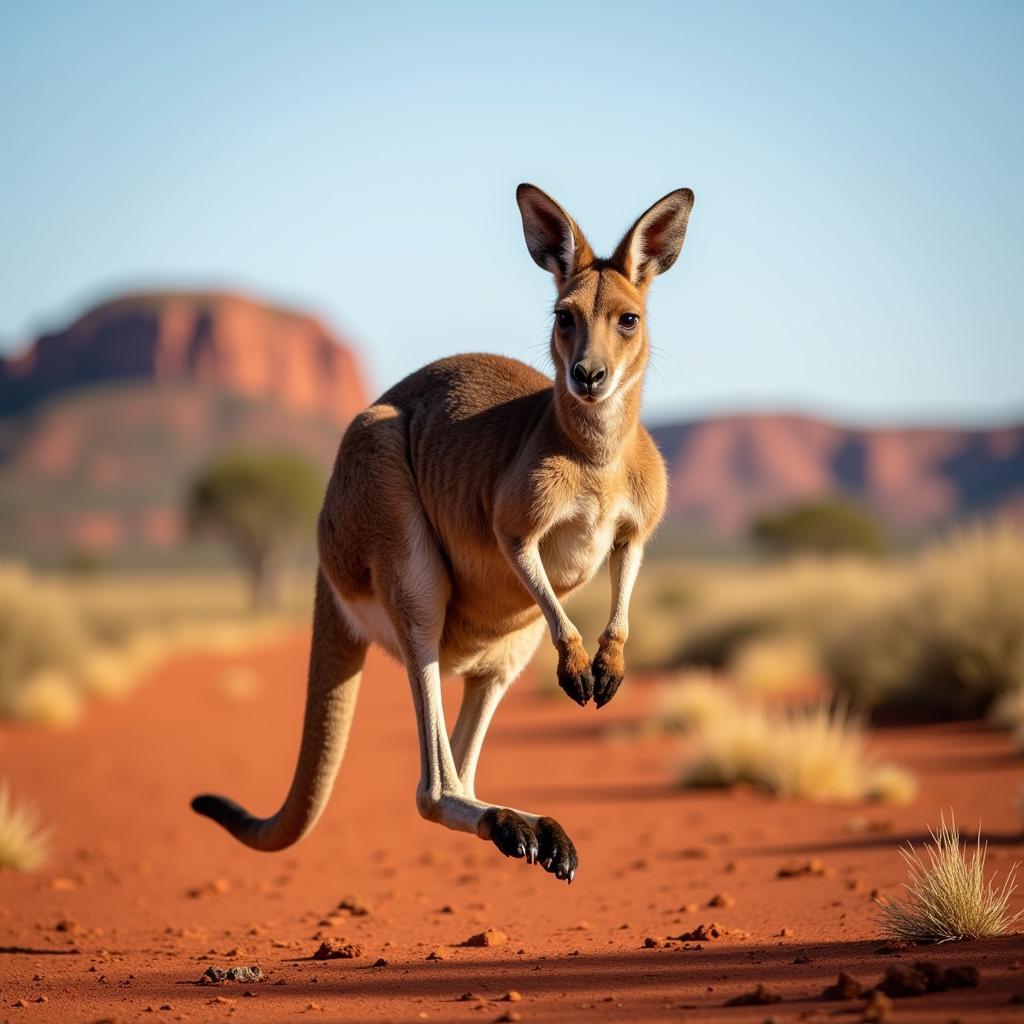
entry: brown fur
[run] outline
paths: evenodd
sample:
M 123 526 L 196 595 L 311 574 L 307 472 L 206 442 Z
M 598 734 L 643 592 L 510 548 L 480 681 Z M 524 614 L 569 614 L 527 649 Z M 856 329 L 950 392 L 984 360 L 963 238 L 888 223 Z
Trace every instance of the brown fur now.
M 644 543 L 662 516 L 667 486 L 663 461 L 638 417 L 649 345 L 645 319 L 646 292 L 654 275 L 671 266 L 680 248 L 693 195 L 685 190 L 670 194 L 639 219 L 609 261 L 597 259 L 577 226 L 552 199 L 529 185 L 518 192 L 528 247 L 536 262 L 553 273 L 558 289 L 551 343 L 555 381 L 516 360 L 481 353 L 440 360 L 406 377 L 353 421 L 342 440 L 318 527 L 321 575 L 342 614 L 323 609 L 317 619 L 334 632 L 329 641 L 316 630 L 313 645 L 329 643 L 350 651 L 348 674 L 330 685 L 357 679 L 366 642 L 379 642 L 407 665 L 420 728 L 422 774 L 416 798 L 423 816 L 494 840 L 505 853 L 529 856 L 536 846 L 547 868 L 572 880 L 576 852 L 556 822 L 479 803 L 473 793 L 476 759 L 490 716 L 508 686 L 530 657 L 545 619 L 559 657 L 558 680 L 576 701 L 607 703 L 625 672 L 626 608 Z M 300 772 L 316 777 L 272 820 L 237 817 L 208 802 L 201 807 L 249 844 L 274 849 L 309 830 L 333 779 L 338 751 L 308 750 L 304 738 Z M 559 601 L 587 581 L 610 554 L 614 608 L 593 662 Z M 449 743 L 440 708 L 440 674 L 459 673 L 466 677 L 463 707 Z M 309 701 L 315 721 L 325 686 L 311 673 Z M 328 770 L 309 769 L 318 757 Z M 296 813 L 296 799 L 311 811 Z

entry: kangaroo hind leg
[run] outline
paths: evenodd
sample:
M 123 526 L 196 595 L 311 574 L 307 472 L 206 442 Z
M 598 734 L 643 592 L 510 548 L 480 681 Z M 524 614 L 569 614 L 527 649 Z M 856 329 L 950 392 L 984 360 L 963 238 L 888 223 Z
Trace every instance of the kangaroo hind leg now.
M 573 842 L 559 823 L 552 818 L 533 814 L 515 809 L 486 805 L 487 809 L 477 827 L 478 835 L 493 842 L 502 853 L 509 857 L 525 858 L 528 863 L 539 863 L 549 872 L 571 883 L 578 867 L 578 856 Z M 465 794 L 475 800 L 475 776 L 481 747 L 495 710 L 514 679 L 514 675 L 498 675 L 482 672 L 465 676 L 463 698 L 452 737 L 452 746 L 456 770 Z

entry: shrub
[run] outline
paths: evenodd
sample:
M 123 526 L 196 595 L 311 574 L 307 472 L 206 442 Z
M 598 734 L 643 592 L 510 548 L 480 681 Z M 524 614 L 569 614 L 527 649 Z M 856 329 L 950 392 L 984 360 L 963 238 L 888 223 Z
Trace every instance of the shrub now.
M 63 728 L 73 725 L 80 716 L 82 708 L 82 693 L 64 673 L 54 670 L 44 670 L 26 679 L 12 698 L 10 710 L 14 717 L 32 724 Z
M 906 799 L 912 795 L 913 782 L 907 774 L 893 767 L 876 765 L 867 750 L 863 720 L 843 709 L 820 704 L 796 710 L 771 710 L 752 703 L 736 704 L 730 714 L 718 714 L 697 729 L 698 755 L 687 765 L 682 782 L 689 786 L 724 786 L 744 782 L 783 797 L 818 801 L 854 801 L 876 799 Z
M 735 715 L 736 711 L 736 695 L 718 674 L 700 670 L 690 670 L 682 673 L 673 681 L 663 686 L 659 691 L 651 717 L 651 724 L 659 730 L 672 732 L 688 732 L 706 727 L 718 717 Z
M 0 870 L 32 871 L 41 866 L 49 855 L 49 837 L 47 832 L 40 828 L 38 816 L 34 810 L 25 805 L 15 805 L 11 799 L 7 782 L 0 779 Z
M 753 638 L 741 644 L 729 660 L 728 675 L 741 692 L 750 696 L 768 698 L 805 694 L 819 689 L 822 680 L 820 661 L 812 641 L 795 634 L 777 634 Z
M 829 675 L 857 707 L 872 707 L 886 702 L 934 717 L 969 717 L 981 714 L 1001 695 L 1020 686 L 1024 674 L 1024 535 L 1007 524 L 967 529 L 925 550 L 908 568 L 906 586 L 849 618 L 847 624 L 825 639 L 825 661 Z
M 881 923 L 886 932 L 896 940 L 918 942 L 940 942 L 1002 935 L 1021 917 L 1021 912 L 1008 916 L 1008 902 L 1014 890 L 1015 864 L 1001 888 L 996 888 L 994 879 L 985 880 L 985 864 L 987 845 L 982 844 L 980 829 L 975 850 L 969 857 L 965 843 L 962 849 L 954 818 L 948 827 L 942 815 L 938 832 L 931 831 L 932 843 L 926 847 L 927 863 L 910 843 L 900 851 L 908 867 L 909 880 L 905 885 L 909 898 L 903 902 L 881 903 Z
M 1019 730 L 1024 730 L 1024 684 L 1007 691 L 994 702 L 989 714 L 989 721 L 993 728 L 1000 730 L 1007 730 L 1015 733 Z
M 885 546 L 884 535 L 881 526 L 869 512 L 847 499 L 836 496 L 799 504 L 791 508 L 761 516 L 753 525 L 751 533 L 753 539 L 770 550 L 786 554 L 809 551 L 823 554 L 852 553 L 872 556 L 881 553 Z
M 311 537 L 324 490 L 320 471 L 303 457 L 288 452 L 238 452 L 227 456 L 204 470 L 192 486 L 188 501 L 188 521 L 193 532 L 211 530 L 221 535 L 235 551 L 250 577 L 255 607 L 263 609 L 277 605 L 280 598 L 281 577 L 288 552 L 303 535 Z
M 72 671 L 88 647 L 88 638 L 73 605 L 57 587 L 43 583 L 34 578 L 22 567 L 15 565 L 0 565 L 0 714 L 13 714 L 20 690 L 27 680 L 44 673 L 67 673 Z

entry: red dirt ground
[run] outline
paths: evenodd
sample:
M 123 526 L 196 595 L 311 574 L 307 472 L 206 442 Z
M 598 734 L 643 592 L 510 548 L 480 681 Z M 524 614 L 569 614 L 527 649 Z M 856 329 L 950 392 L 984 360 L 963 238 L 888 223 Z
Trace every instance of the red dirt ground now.
M 497 1021 L 738 1021 L 857 1021 L 860 1003 L 823 1002 L 818 996 L 842 968 L 869 986 L 893 963 L 926 959 L 979 967 L 981 986 L 896 1001 L 892 1019 L 899 1022 L 1020 1020 L 1024 1012 L 1010 997 L 1024 993 L 1023 936 L 885 955 L 873 916 L 872 889 L 896 893 L 905 873 L 896 848 L 951 806 L 967 832 L 983 821 L 993 866 L 1003 873 L 1024 851 L 1016 806 L 1024 765 L 1006 739 L 973 725 L 891 730 L 876 735 L 877 748 L 919 774 L 923 790 L 912 806 L 896 809 L 789 805 L 752 792 L 683 793 L 669 785 L 678 750 L 668 739 L 622 741 L 607 737 L 608 726 L 637 720 L 650 702 L 651 687 L 628 681 L 609 709 L 579 709 L 564 697 L 540 697 L 532 680 L 522 680 L 500 711 L 483 755 L 478 790 L 488 799 L 550 814 L 563 823 L 578 845 L 582 865 L 571 887 L 470 837 L 419 820 L 413 801 L 418 764 L 411 702 L 401 670 L 380 656 L 370 657 L 349 750 L 332 803 L 314 834 L 294 849 L 274 856 L 249 851 L 188 809 L 189 797 L 206 789 L 228 793 L 259 813 L 274 810 L 290 779 L 297 740 L 307 636 L 241 657 L 187 656 L 164 667 L 122 704 L 98 706 L 69 734 L 0 727 L 0 768 L 16 794 L 31 798 L 55 828 L 55 856 L 42 874 L 0 876 L 0 1019 L 14 1021 Z M 260 984 L 195 985 L 207 966 L 259 964 L 269 979 Z M 218 679 L 240 662 L 265 680 L 257 698 L 241 703 L 225 697 Z M 713 921 L 746 933 L 687 947 L 665 939 Z M 361 959 L 312 961 L 322 936 L 362 945 Z M 776 1005 L 726 1008 L 723 1004 L 762 983 L 783 997 Z M 778 868 L 820 856 L 825 874 L 780 880 Z M 458 945 L 488 927 L 508 933 L 508 943 L 484 949 Z M 320 921 L 350 895 L 365 903 L 370 913 Z M 859 817 L 885 832 L 850 829 Z M 717 893 L 733 905 L 707 907 Z M 500 1001 L 511 988 L 522 1001 Z

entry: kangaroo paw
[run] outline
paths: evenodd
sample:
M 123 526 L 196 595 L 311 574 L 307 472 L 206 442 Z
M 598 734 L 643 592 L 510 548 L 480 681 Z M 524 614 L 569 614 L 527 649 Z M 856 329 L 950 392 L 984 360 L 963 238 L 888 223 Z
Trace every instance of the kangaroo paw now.
M 578 858 L 574 845 L 560 825 L 551 818 L 541 818 L 535 827 L 514 811 L 500 808 L 492 808 L 485 813 L 482 823 L 484 832 L 489 831 L 489 838 L 505 856 L 523 858 L 529 863 L 539 863 L 549 872 L 571 883 L 578 866 Z
M 604 651 L 600 651 L 595 658 L 592 669 L 594 678 L 594 698 L 596 707 L 600 708 L 609 703 L 616 693 L 623 680 L 621 665 L 621 658 L 618 659 L 619 665 L 614 664 L 614 660 L 607 657 Z

